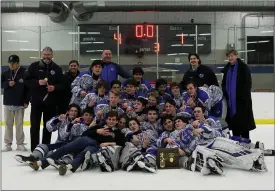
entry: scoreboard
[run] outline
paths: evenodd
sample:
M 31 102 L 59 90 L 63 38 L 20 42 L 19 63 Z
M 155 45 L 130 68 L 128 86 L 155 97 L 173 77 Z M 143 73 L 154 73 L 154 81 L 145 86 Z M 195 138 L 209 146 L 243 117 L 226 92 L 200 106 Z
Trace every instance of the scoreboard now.
M 159 54 L 176 55 L 181 55 L 193 52 L 196 52 L 196 25 L 197 27 L 197 48 L 199 54 L 211 54 L 211 24 L 205 24 L 192 25 L 184 24 L 140 24 L 106 25 L 90 24 L 88 25 L 79 25 L 80 31 L 80 54 L 83 55 L 87 54 L 92 55 L 101 53 L 105 49 L 111 49 L 114 55 L 116 54 L 118 49 L 118 43 L 119 45 L 119 54 L 134 54 L 138 52 L 142 52 L 145 54 L 155 54 L 157 51 Z

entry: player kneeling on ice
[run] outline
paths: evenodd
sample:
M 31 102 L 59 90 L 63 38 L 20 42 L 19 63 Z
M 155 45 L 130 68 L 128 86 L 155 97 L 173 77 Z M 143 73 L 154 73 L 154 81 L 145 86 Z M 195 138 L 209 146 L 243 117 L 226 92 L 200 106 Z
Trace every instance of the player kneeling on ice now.
M 47 156 L 56 149 L 57 149 L 71 141 L 75 138 L 80 136 L 88 127 L 92 120 L 92 111 L 84 111 L 82 118 L 83 120 L 82 122 L 80 117 L 79 119 L 80 113 L 80 108 L 77 104 L 73 104 L 69 105 L 68 110 L 66 114 L 62 114 L 59 116 L 54 117 L 47 122 L 46 127 L 50 133 L 51 132 L 58 131 L 58 136 L 56 142 L 52 144 L 39 144 L 34 150 L 31 155 L 27 156 L 20 155 L 16 155 L 15 158 L 18 162 L 23 163 L 32 162 L 44 159 Z
M 156 132 L 152 130 L 141 131 L 140 128 L 140 122 L 135 118 L 129 120 L 129 127 L 131 131 L 126 132 L 126 137 L 127 141 L 121 155 L 120 160 L 121 166 L 123 170 L 131 171 L 134 170 L 143 169 L 149 172 L 151 172 L 155 173 L 156 171 L 156 155 L 157 151 L 156 142 L 158 136 L 157 132 Z

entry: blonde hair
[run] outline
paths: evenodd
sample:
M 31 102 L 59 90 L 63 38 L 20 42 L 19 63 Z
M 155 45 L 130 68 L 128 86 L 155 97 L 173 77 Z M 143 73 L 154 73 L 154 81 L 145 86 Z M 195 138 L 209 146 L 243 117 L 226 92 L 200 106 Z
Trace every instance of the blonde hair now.
M 228 55 L 232 53 L 233 54 L 237 56 L 238 56 L 238 52 L 234 49 L 231 49 L 227 51 L 226 55 L 228 58 Z

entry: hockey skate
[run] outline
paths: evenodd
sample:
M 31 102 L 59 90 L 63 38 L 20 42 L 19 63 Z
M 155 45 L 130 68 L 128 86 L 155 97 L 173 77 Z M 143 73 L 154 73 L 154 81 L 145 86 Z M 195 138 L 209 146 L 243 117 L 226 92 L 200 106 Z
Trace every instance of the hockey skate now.
M 58 169 L 59 173 L 59 175 L 64 176 L 67 172 L 68 168 L 65 164 L 61 164 L 63 165 L 60 165 Z
M 137 161 L 137 164 L 140 168 L 145 170 L 149 172 L 155 173 L 157 172 L 156 167 L 157 169 L 156 165 L 153 164 L 149 162 L 150 161 L 146 158 L 142 158 L 144 159 Z
M 142 160 L 144 157 L 141 153 L 137 152 L 135 152 L 129 159 L 127 163 L 126 163 L 124 168 L 125 168 L 127 172 L 131 171 L 136 166 L 138 161 Z
M 31 167 L 33 170 L 37 171 L 39 168 L 39 167 L 37 163 L 37 161 L 33 162 L 29 162 L 28 164 L 30 168 Z
M 108 153 L 109 152 L 104 149 L 103 149 L 97 153 L 97 156 L 100 168 L 102 172 L 106 172 L 106 171 L 110 172 L 114 171 L 114 167 L 111 159 L 108 154 Z
M 14 157 L 19 163 L 23 163 L 28 164 L 28 162 L 34 162 L 38 160 L 31 155 L 29 156 L 17 155 Z
M 46 158 L 46 159 L 50 165 L 57 169 L 58 170 L 60 166 L 60 165 L 64 164 L 60 162 L 61 161 L 50 159 L 52 158 Z
M 90 151 L 88 151 L 85 153 L 85 157 L 83 162 L 81 166 L 81 170 L 84 171 L 90 168 L 91 167 L 91 163 L 90 158 L 91 160 L 91 155 Z

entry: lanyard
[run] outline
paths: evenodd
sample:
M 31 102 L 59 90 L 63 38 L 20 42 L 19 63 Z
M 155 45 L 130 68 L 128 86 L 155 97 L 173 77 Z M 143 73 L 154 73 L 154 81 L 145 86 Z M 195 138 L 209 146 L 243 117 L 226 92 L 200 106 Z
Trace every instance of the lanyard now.
M 16 71 L 14 77 L 12 74 L 12 70 L 11 73 L 12 81 L 14 81 L 17 75 L 17 73 L 20 68 L 20 66 Z

